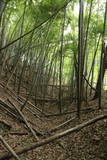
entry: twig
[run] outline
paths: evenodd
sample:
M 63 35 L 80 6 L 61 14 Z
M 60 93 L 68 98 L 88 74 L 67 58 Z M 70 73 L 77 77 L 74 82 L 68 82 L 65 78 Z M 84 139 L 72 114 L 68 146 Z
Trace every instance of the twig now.
M 59 125 L 54 128 L 53 128 L 48 132 L 52 132 L 56 131 L 65 126 L 73 120 L 76 118 L 74 117 L 70 119 Z
M 77 132 L 84 128 L 85 127 L 86 127 L 100 120 L 107 118 L 107 114 L 98 116 L 97 117 L 90 120 L 81 124 L 76 126 L 77 127 L 71 128 L 63 132 L 57 134 L 41 141 L 42 142 L 35 143 L 24 148 L 18 150 L 15 152 L 19 155 L 23 153 L 25 153 L 29 151 L 44 145 L 47 144 L 48 144 L 58 139 L 68 135 L 72 133 Z M 0 160 L 10 159 L 13 155 L 9 153 L 6 152 L 0 155 Z
M 20 160 L 20 159 L 13 149 L 12 149 L 1 135 L 0 136 L 0 140 L 3 144 L 8 150 L 12 155 L 14 157 L 18 160 Z
M 36 139 L 38 142 L 39 139 L 34 131 L 28 122 L 26 118 L 20 110 L 8 99 L 9 103 L 15 108 L 24 121 L 26 125 L 29 129 L 33 135 Z

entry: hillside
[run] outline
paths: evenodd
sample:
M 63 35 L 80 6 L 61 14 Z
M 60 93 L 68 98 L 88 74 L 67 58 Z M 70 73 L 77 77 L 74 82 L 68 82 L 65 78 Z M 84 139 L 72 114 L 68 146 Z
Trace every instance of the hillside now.
M 62 160 L 66 160 L 64 159 L 71 160 L 69 159 L 76 160 L 78 159 L 83 160 L 83 159 L 90 160 L 97 160 L 106 159 L 107 154 L 106 150 L 107 142 L 107 119 L 102 119 L 96 123 L 92 124 L 78 132 L 75 132 L 69 135 L 55 141 L 49 144 L 42 146 L 20 155 L 19 157 L 24 160 L 28 159 L 31 160 L 41 159 L 42 160 L 56 160 L 54 159 Z M 27 121 L 34 130 L 40 141 L 48 138 L 53 135 L 57 135 L 57 134 L 66 130 L 74 127 L 78 125 L 96 117 L 99 115 L 107 114 L 107 110 L 106 106 L 107 102 L 106 94 L 105 92 L 103 100 L 102 110 L 98 110 L 97 101 L 91 101 L 88 107 L 83 106 L 80 119 L 77 118 L 75 112 L 68 114 L 57 116 L 51 116 L 47 117 L 41 113 L 43 112 L 38 111 L 40 109 L 38 103 L 38 110 L 37 110 L 35 105 L 30 105 L 28 102 L 23 112 L 22 112 L 25 117 Z M 0 130 L 1 134 L 7 143 L 11 146 L 14 151 L 18 151 L 17 150 L 33 144 L 33 143 L 37 143 L 37 140 L 32 134 L 26 126 L 21 117 L 12 105 L 13 103 L 19 110 L 22 103 L 17 94 L 13 91 L 9 89 L 5 89 L 5 88 L 1 83 L 0 85 L 0 122 Z M 6 147 L 0 142 L 0 157 L 7 151 Z M 68 122 L 66 121 L 70 120 L 67 125 L 57 128 L 59 129 L 53 130 L 55 128 L 64 122 Z M 50 106 L 49 102 L 46 107 Z

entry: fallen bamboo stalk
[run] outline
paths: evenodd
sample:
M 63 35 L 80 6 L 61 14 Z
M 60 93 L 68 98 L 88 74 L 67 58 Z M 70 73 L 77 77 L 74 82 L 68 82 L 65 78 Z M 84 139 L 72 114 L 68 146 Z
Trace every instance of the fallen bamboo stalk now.
M 25 124 L 26 126 L 26 124 L 22 117 L 20 116 L 19 115 L 16 111 L 16 108 L 14 111 L 13 108 L 9 107 L 10 106 L 1 100 L 0 101 L 0 110 L 6 111 L 6 115 L 7 114 L 19 122 L 21 122 Z M 34 128 L 32 128 L 36 133 L 38 135 L 43 136 L 43 134 Z M 29 123 L 34 125 L 35 124 L 30 121 L 28 120 L 27 119 L 28 123 Z M 9 102 L 8 98 L 7 101 Z
M 60 138 L 68 135 L 72 133 L 77 132 L 84 128 L 85 127 L 90 125 L 100 120 L 107 118 L 107 114 L 98 116 L 97 117 L 90 120 L 81 124 L 76 126 L 77 127 L 71 128 L 63 132 L 57 134 L 41 141 L 42 142 L 35 143 L 28 146 L 24 148 L 17 150 L 16 149 L 16 154 L 20 155 L 21 154 L 34 149 L 44 145 L 47 144 L 48 144 L 54 141 L 55 140 L 59 139 Z M 5 160 L 6 158 L 6 160 L 10 159 L 13 155 L 10 153 L 4 152 L 6 153 L 2 153 L 0 156 L 0 160 Z
M 16 119 L 19 119 L 17 117 L 14 113 L 4 106 L 0 104 L 0 110 L 6 111 L 7 114 L 12 117 Z
M 38 111 L 45 116 L 45 113 L 43 112 L 37 107 L 28 100 L 27 103 L 33 107 Z M 24 101 L 26 101 L 26 99 L 24 97 L 20 96 L 18 97 Z
M 26 101 L 26 98 L 22 97 L 23 96 L 18 96 L 13 90 L 8 87 L 6 89 L 11 92 L 14 96 L 22 102 L 22 101 Z M 37 111 L 45 116 L 45 112 L 44 114 L 41 109 L 40 109 L 29 101 L 27 101 L 27 105 L 28 104 L 35 108 Z M 1 83 L 0 82 L 1 87 L 5 89 L 5 85 Z M 12 95 L 8 93 L 8 94 L 12 96 Z
M 15 110 L 12 108 L 6 103 L 2 100 L 0 98 L 0 105 L 2 105 L 3 106 L 11 112 L 15 114 L 16 114 Z
M 63 123 L 62 123 L 54 128 L 52 128 L 49 132 L 49 133 L 54 132 L 60 129 L 65 126 L 69 123 L 75 119 L 77 118 L 74 117 L 68 120 Z
M 6 148 L 12 155 L 16 160 L 20 160 L 20 159 L 13 149 L 12 149 L 2 136 L 0 134 L 0 140 Z
M 36 117 L 40 119 L 41 120 L 42 120 L 38 114 L 37 115 L 37 110 L 39 114 L 40 112 L 36 109 L 34 107 L 32 112 L 32 109 L 27 106 L 26 105 L 26 109 Z M 21 105 L 22 105 L 24 104 L 20 101 L 22 100 L 18 100 L 20 99 L 15 96 L 12 96 L 9 92 L 8 94 Z M 36 110 L 34 113 L 34 109 Z M 31 107 L 32 107 L 32 106 L 31 105 Z
M 20 110 L 8 99 L 9 103 L 15 108 L 24 121 L 27 127 L 28 127 L 32 134 L 38 142 L 39 139 L 34 131 L 30 125 L 26 118 Z
M 41 119 L 37 114 L 37 109 L 35 114 L 34 110 L 33 112 L 31 108 L 30 107 L 30 110 L 28 106 L 26 106 L 26 109 L 36 117 L 40 119 L 41 121 Z M 23 105 L 23 103 L 19 100 L 20 99 L 16 97 L 11 95 L 9 92 L 8 94 L 21 105 Z M 38 112 L 40 113 L 39 110 Z
M 77 111 L 76 109 L 75 111 L 71 111 L 63 113 L 58 113 L 50 114 L 46 114 L 45 117 L 47 117 L 48 119 L 48 117 L 61 116 L 69 114 L 76 113 Z M 90 108 L 88 108 L 80 110 L 80 112 L 84 112 L 95 111 L 97 109 L 93 109 L 91 106 Z

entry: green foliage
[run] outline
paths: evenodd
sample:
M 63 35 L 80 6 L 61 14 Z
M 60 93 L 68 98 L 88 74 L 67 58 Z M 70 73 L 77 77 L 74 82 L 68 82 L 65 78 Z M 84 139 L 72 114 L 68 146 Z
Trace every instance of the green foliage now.
M 64 32 L 63 47 L 63 56 L 64 60 L 63 69 L 63 77 L 68 80 L 71 71 L 70 69 L 74 62 L 74 55 L 77 55 L 78 51 L 78 15 L 79 5 L 78 0 L 74 0 L 70 2 L 66 9 L 66 14 L 64 27 L 64 31 L 62 31 L 62 26 L 64 18 L 64 9 L 60 10 L 58 14 L 50 19 L 45 23 L 26 36 L 22 39 L 15 43 L 12 47 L 12 53 L 7 53 L 12 56 L 14 55 L 21 54 L 21 57 L 25 57 L 27 55 L 28 63 L 37 63 L 38 67 L 43 61 L 43 67 L 49 63 L 49 68 L 51 65 L 56 66 L 57 73 L 59 73 L 58 68 L 59 63 L 54 61 L 59 61 L 60 52 L 61 44 L 62 39 L 61 38 L 62 32 Z M 45 21 L 50 17 L 63 6 L 68 0 L 8 0 L 3 2 L 7 3 L 3 16 L 4 20 L 5 18 L 4 24 L 5 42 L 10 42 L 23 34 L 28 32 L 41 23 Z M 103 24 L 105 3 L 101 1 L 99 2 L 96 0 L 93 1 L 93 5 L 91 17 L 89 27 L 88 40 L 87 40 L 89 52 L 88 62 L 91 64 L 93 50 L 95 50 L 95 39 L 97 42 L 99 34 L 103 32 Z M 84 19 L 84 39 L 85 39 L 89 13 L 89 8 L 92 0 L 87 0 L 83 2 L 85 2 Z M 33 57 L 32 62 L 30 62 L 31 57 Z M 100 54 L 100 48 L 97 53 Z M 98 69 L 94 69 L 98 72 Z M 101 42 L 99 47 L 101 47 Z

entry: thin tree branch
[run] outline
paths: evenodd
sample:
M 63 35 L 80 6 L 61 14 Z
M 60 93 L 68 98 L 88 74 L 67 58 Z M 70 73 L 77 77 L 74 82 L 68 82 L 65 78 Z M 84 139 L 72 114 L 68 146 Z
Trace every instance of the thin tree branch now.
M 72 133 L 77 132 L 86 127 L 100 120 L 107 118 L 107 114 L 98 116 L 97 117 L 90 120 L 81 124 L 76 126 L 77 127 L 71 128 L 63 132 L 57 134 L 41 141 L 42 142 L 35 143 L 28 146 L 24 148 L 20 149 L 16 151 L 16 154 L 21 155 L 19 154 L 25 153 L 29 151 L 39 147 L 50 143 L 58 139 L 71 134 Z M 10 153 L 4 152 L 6 153 L 2 153 L 0 156 L 0 160 L 6 160 L 10 159 L 13 155 Z

